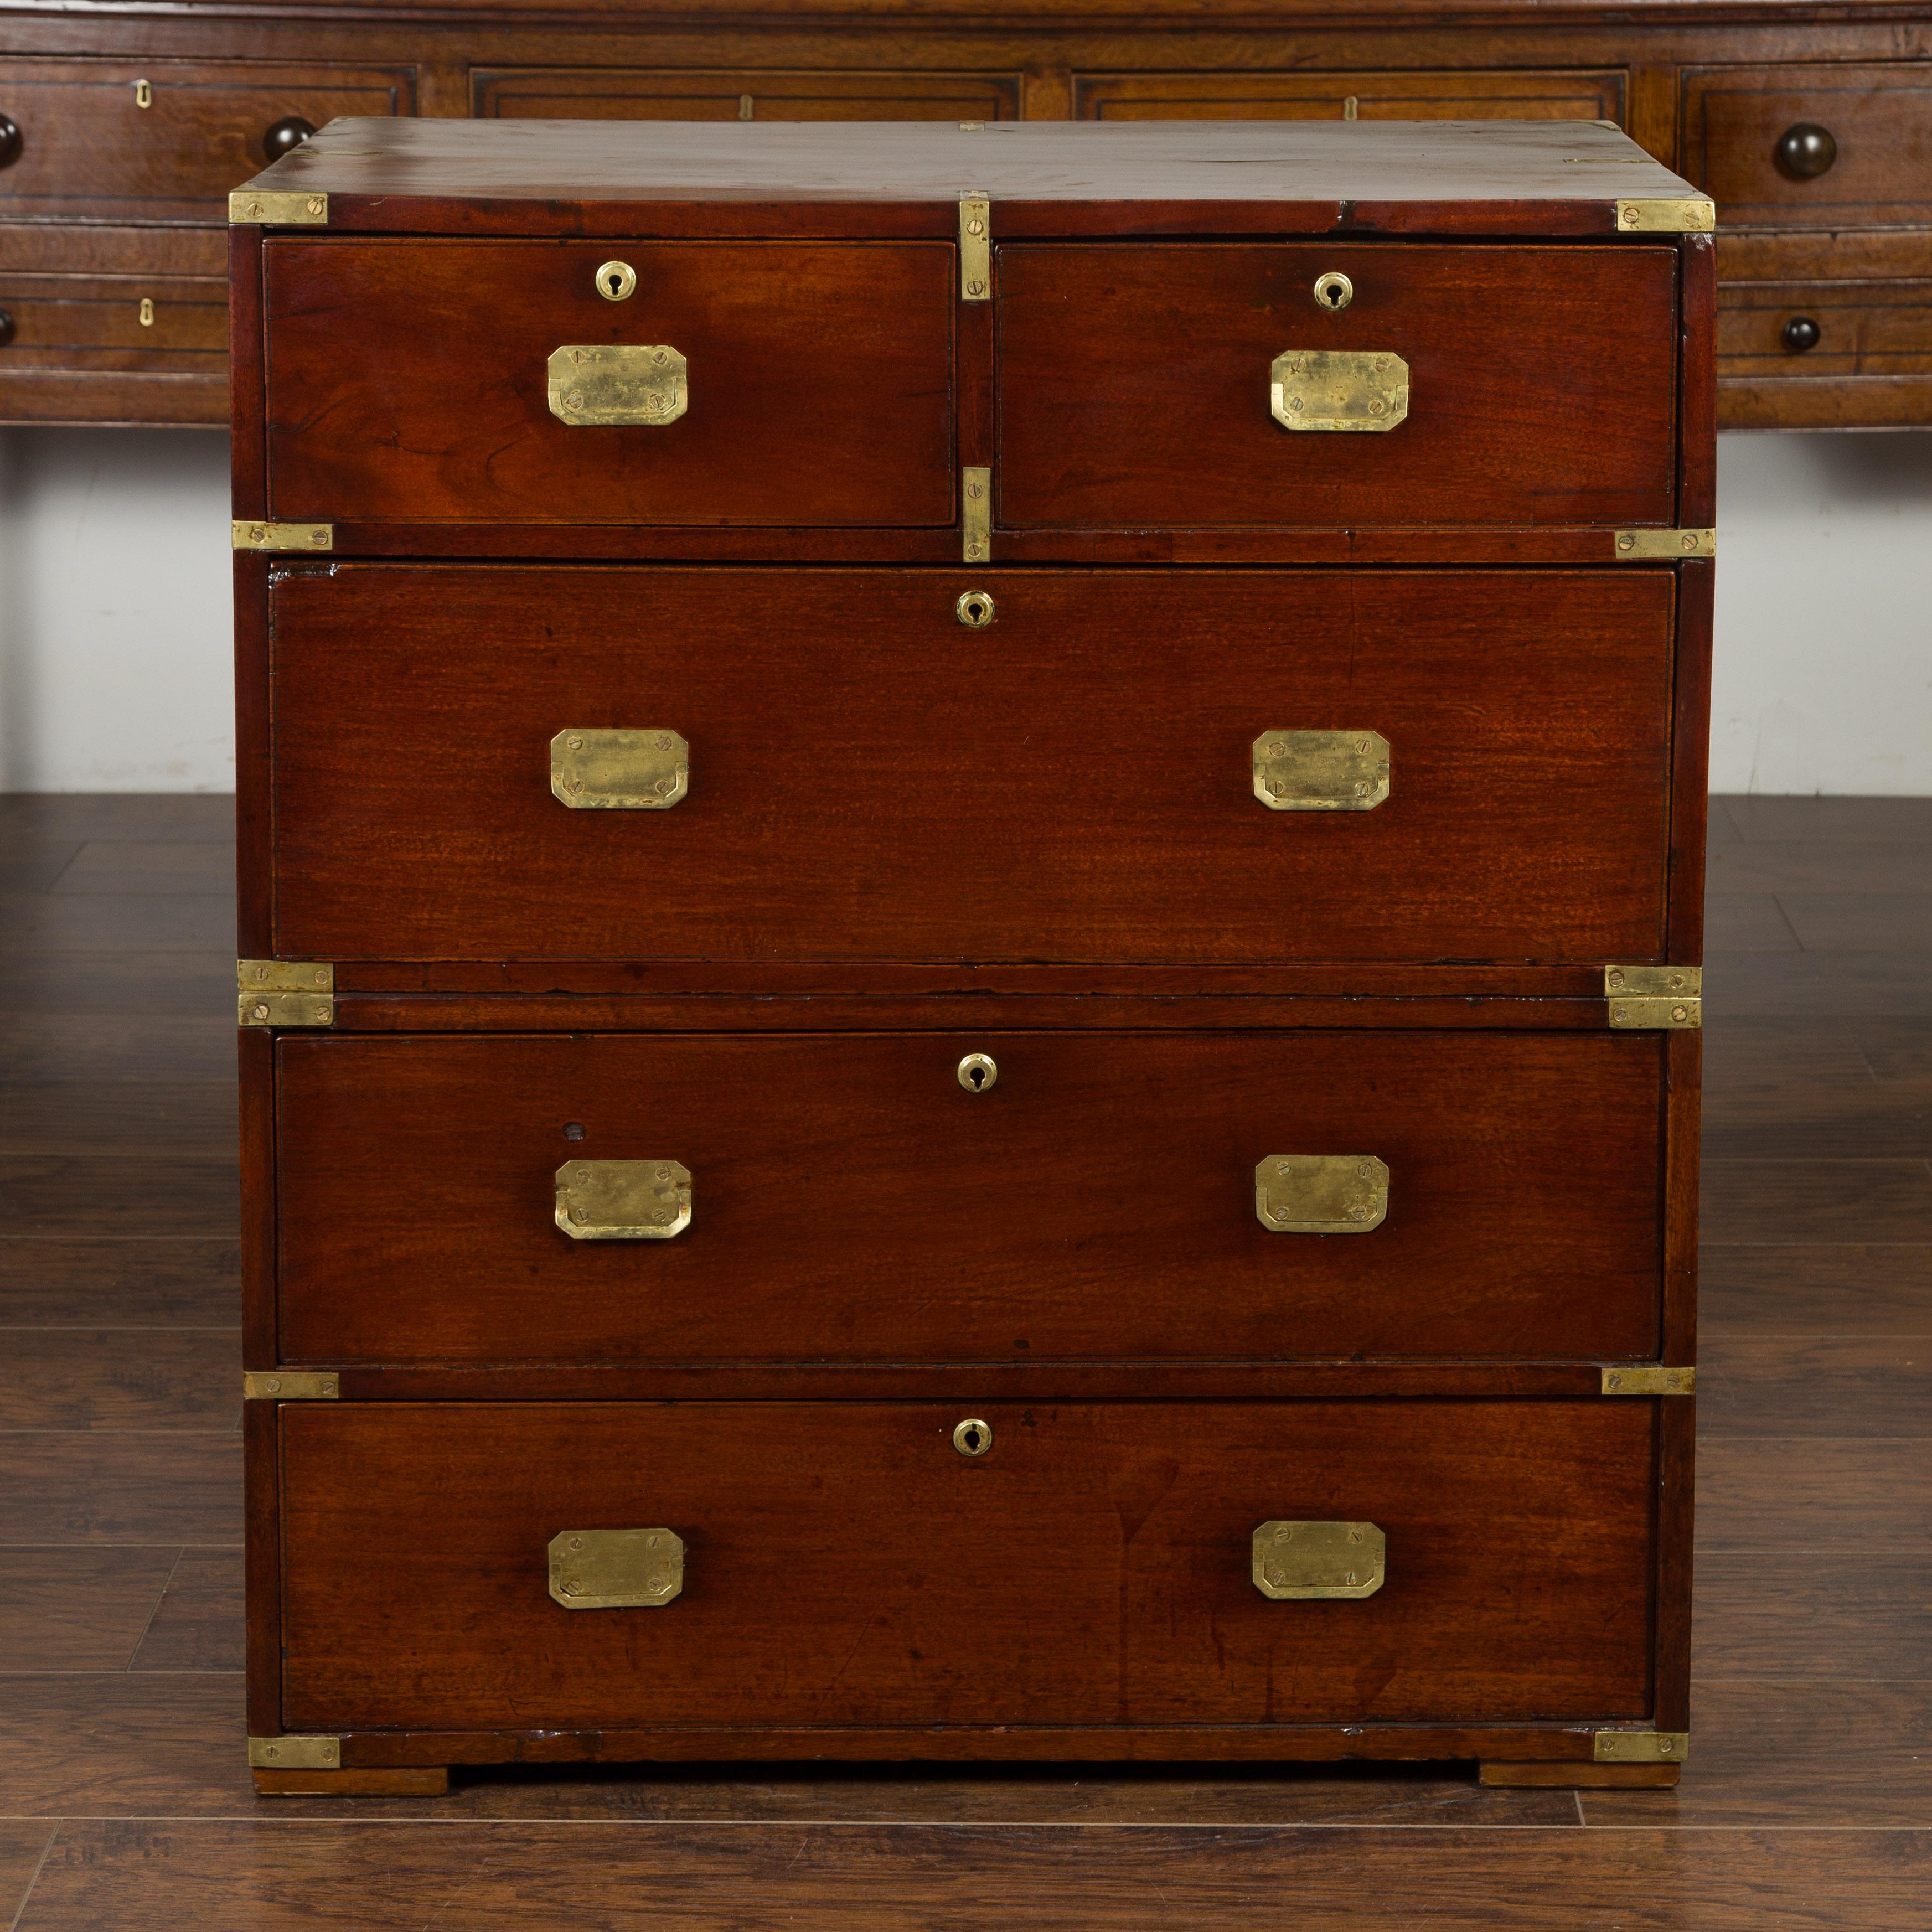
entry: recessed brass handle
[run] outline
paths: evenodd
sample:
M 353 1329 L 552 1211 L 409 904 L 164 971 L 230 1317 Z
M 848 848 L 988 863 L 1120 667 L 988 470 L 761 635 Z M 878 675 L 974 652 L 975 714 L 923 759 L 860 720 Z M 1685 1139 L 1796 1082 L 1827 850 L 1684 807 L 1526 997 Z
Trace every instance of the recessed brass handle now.
M 596 272 L 595 281 L 599 294 L 614 303 L 627 299 L 634 291 L 638 283 L 634 268 L 622 260 L 614 260 L 602 263 Z
M 993 1444 L 993 1432 L 991 1424 L 980 1418 L 968 1418 L 958 1423 L 952 1432 L 952 1444 L 962 1456 L 973 1459 L 985 1456 Z
M 1252 1538 L 1252 1580 L 1263 1595 L 1274 1600 L 1360 1600 L 1377 1593 L 1386 1579 L 1386 1539 L 1384 1532 L 1373 1522 L 1270 1520 L 1258 1526 Z
M 550 354 L 547 367 L 548 406 L 562 422 L 574 426 L 665 426 L 684 416 L 689 404 L 686 358 L 670 345 L 577 344 L 562 346 Z
M 989 1090 L 998 1082 L 998 1070 L 996 1063 L 991 1057 L 982 1053 L 973 1053 L 962 1058 L 956 1072 L 960 1085 L 969 1093 L 982 1094 Z
M 1382 1225 L 1388 1210 L 1390 1170 L 1378 1157 L 1367 1154 L 1271 1155 L 1262 1160 L 1255 1168 L 1256 1212 L 1262 1226 L 1272 1232 L 1326 1234 L 1366 1233 Z
M 686 796 L 689 786 L 688 744 L 680 734 L 662 728 L 618 729 L 566 728 L 550 743 L 551 788 L 554 796 L 572 809 L 668 810 Z
M 1283 729 L 1264 732 L 1252 745 L 1254 795 L 1272 811 L 1364 812 L 1373 808 L 1389 797 L 1390 789 L 1390 746 L 1378 733 L 1369 730 L 1297 730 Z
M 1328 272 L 1319 276 L 1313 285 L 1312 294 L 1318 305 L 1328 311 L 1339 311 L 1349 305 L 1354 297 L 1354 286 L 1349 277 L 1340 272 Z
M 1274 418 L 1292 431 L 1383 431 L 1391 430 L 1406 418 L 1409 402 L 1409 369 L 1403 358 L 1390 351 L 1291 350 L 1276 357 L 1270 369 L 1270 410 Z
M 577 1240 L 670 1240 L 683 1232 L 692 1221 L 692 1178 L 688 1169 L 674 1160 L 573 1161 L 566 1162 L 554 1174 L 556 1225 Z
M 682 1538 L 662 1526 L 642 1528 L 566 1530 L 552 1539 L 548 1546 L 549 1594 L 566 1610 L 662 1607 L 682 1592 L 686 1546 Z

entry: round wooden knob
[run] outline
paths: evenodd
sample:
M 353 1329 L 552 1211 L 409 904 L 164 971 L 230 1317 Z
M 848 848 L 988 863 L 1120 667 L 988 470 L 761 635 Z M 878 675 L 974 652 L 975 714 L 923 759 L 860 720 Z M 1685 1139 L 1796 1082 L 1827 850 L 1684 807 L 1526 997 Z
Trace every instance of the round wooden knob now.
M 4 346 L 13 341 L 16 332 L 15 323 L 10 314 L 3 310 L 0 310 L 0 346 Z
M 0 168 L 9 166 L 19 158 L 22 149 L 22 139 L 20 127 L 11 118 L 3 112 L 0 112 Z
M 1793 316 L 1786 322 L 1782 331 L 1782 343 L 1787 351 L 1792 353 L 1803 353 L 1816 347 L 1821 338 L 1821 326 L 1814 320 L 1808 316 Z
M 1816 124 L 1800 123 L 1789 128 L 1778 140 L 1773 156 L 1780 171 L 1794 180 L 1810 180 L 1822 176 L 1833 165 L 1838 154 L 1835 139 L 1828 130 Z
M 274 122 L 264 131 L 261 144 L 266 158 L 272 162 L 291 152 L 308 140 L 316 131 L 314 125 L 300 116 L 290 116 Z

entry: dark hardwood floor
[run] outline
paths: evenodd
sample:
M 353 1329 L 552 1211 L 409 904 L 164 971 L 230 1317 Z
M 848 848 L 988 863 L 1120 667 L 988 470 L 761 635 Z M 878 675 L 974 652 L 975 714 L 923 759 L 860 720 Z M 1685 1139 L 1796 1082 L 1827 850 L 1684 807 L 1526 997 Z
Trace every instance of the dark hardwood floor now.
M 1707 1033 L 1703 1362 L 1693 1758 L 1675 1792 L 1491 1791 L 1448 1772 L 731 1771 L 477 1777 L 440 1799 L 256 1800 L 243 1762 L 230 802 L 208 797 L 0 798 L 0 1930 L 591 1932 L 710 1928 L 1296 1927 L 1297 1932 L 1920 1928 L 1932 1895 L 1932 800 L 1714 800 Z

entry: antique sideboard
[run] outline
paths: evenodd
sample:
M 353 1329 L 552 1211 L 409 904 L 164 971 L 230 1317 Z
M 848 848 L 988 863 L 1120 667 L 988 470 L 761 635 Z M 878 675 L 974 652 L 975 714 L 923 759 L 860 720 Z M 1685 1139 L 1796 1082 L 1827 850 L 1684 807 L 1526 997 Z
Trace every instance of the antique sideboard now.
M 1894 426 L 1932 422 L 1932 6 L 1652 0 L 1612 7 L 1512 0 L 1279 0 L 1276 4 L 1046 0 L 994 9 L 950 0 L 508 0 L 416 8 L 313 4 L 22 5 L 0 6 L 0 422 L 219 424 L 226 419 L 221 220 L 226 192 L 334 116 L 708 119 L 1574 118 L 1611 121 L 1714 199 L 1719 209 L 1719 424 L 1734 428 Z
M 1504 1784 L 1668 1785 L 1687 1756 L 1702 884 L 1714 472 L 1712 205 L 1614 130 L 1588 124 L 664 128 L 366 118 L 329 128 L 232 196 L 250 1754 L 265 1792 L 437 1790 L 452 1764 L 720 1758 L 1468 1759 Z

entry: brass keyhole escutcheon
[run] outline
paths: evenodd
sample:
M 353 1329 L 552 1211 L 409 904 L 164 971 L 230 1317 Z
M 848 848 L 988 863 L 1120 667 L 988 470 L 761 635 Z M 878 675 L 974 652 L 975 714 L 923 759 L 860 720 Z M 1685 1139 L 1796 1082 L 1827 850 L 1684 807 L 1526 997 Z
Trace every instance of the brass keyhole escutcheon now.
M 952 1433 L 952 1444 L 961 1455 L 971 1459 L 985 1456 L 992 1446 L 993 1432 L 990 1424 L 979 1418 L 968 1418 L 956 1424 Z
M 982 1094 L 990 1090 L 998 1082 L 998 1071 L 995 1061 L 988 1055 L 975 1052 L 962 1058 L 956 1070 L 959 1084 L 969 1093 Z
M 637 285 L 636 272 L 631 265 L 614 259 L 602 264 L 595 274 L 598 292 L 607 300 L 614 302 L 626 300 L 634 293 Z
M 1328 272 L 1319 276 L 1313 284 L 1313 296 L 1318 306 L 1331 311 L 1338 311 L 1348 306 L 1354 297 L 1354 286 L 1349 277 L 1339 272 Z
M 962 595 L 956 604 L 956 614 L 960 623 L 970 628 L 979 629 L 986 628 L 993 622 L 997 611 L 994 598 L 988 592 L 972 590 Z

